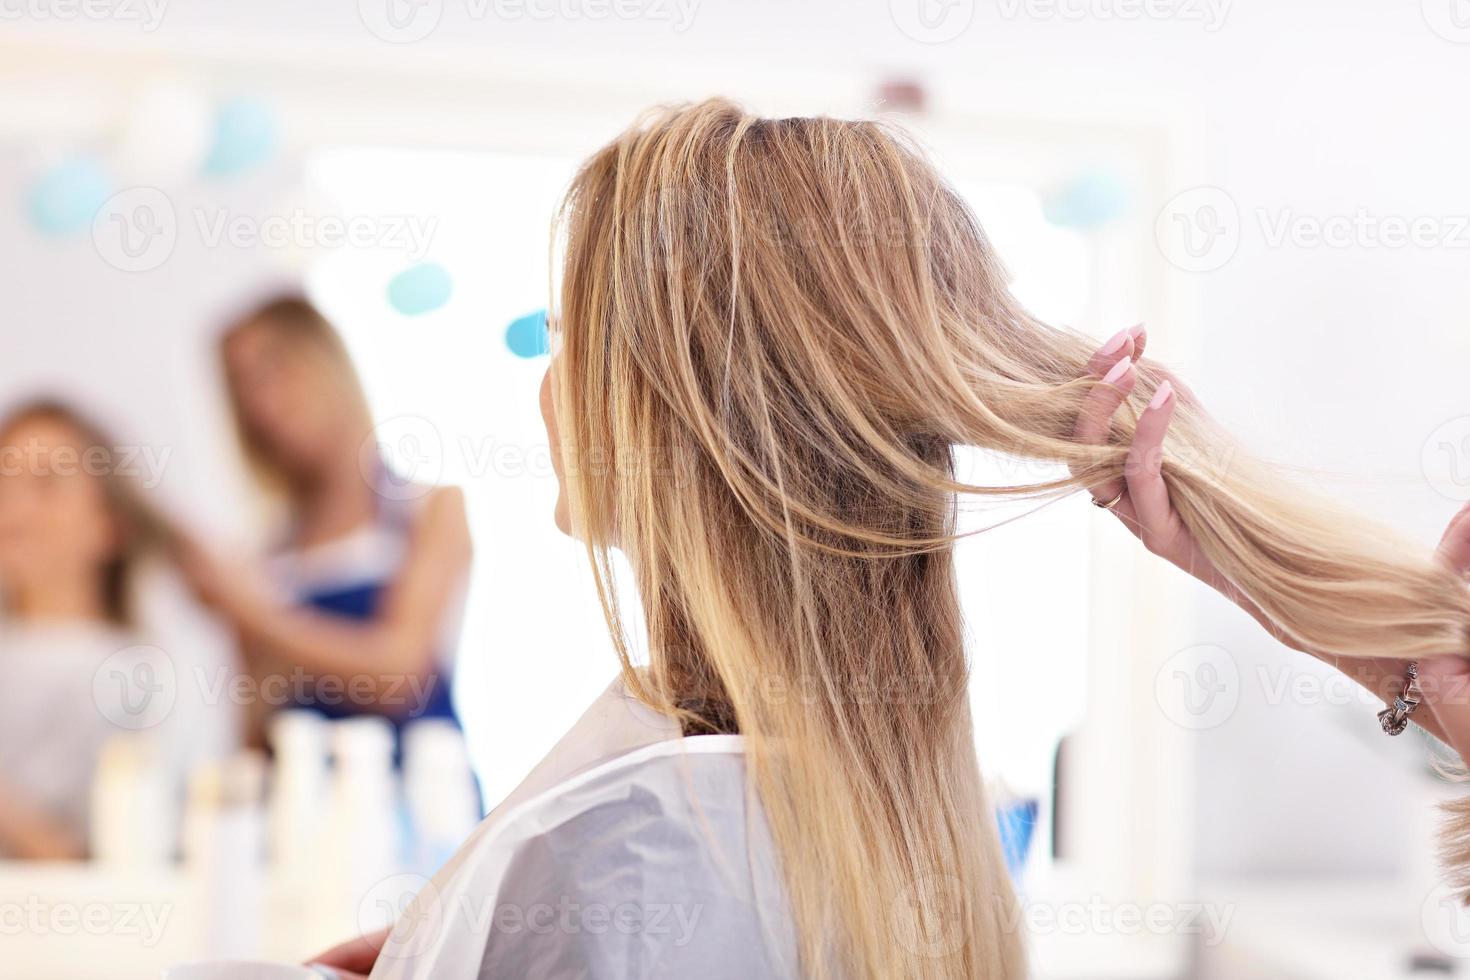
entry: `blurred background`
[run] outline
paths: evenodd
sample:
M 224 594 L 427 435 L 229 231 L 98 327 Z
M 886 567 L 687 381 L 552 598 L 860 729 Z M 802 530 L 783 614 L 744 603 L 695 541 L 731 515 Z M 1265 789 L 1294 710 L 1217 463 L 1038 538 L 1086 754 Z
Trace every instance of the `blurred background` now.
M 914 132 L 972 204 L 1034 313 L 1099 337 L 1146 320 L 1150 354 L 1173 366 L 1247 447 L 1430 547 L 1470 491 L 1470 194 L 1461 106 L 1470 76 L 1470 7 L 1460 0 L 580 0 L 0 0 L 0 593 L 0 798 L 0 977 L 145 977 L 176 961 L 226 955 L 296 959 L 384 919 L 613 679 L 616 665 L 580 549 L 551 525 L 555 488 L 539 412 L 555 204 L 578 162 L 652 105 L 725 94 L 762 113 L 884 117 Z M 1041 978 L 1374 978 L 1470 974 L 1470 923 L 1435 885 L 1429 745 L 1378 731 L 1375 700 L 1276 644 L 1235 608 L 1157 563 L 1085 500 L 1068 499 L 961 545 L 961 586 L 972 640 L 978 751 L 998 799 Z M 383 689 L 330 699 L 321 683 L 345 681 L 328 648 L 360 642 L 413 660 L 411 711 L 385 711 Z M 311 691 L 270 692 L 255 682 L 264 645 Z M 181 561 L 131 556 L 148 526 Z M 971 475 L 1000 480 L 1015 463 L 967 454 Z M 123 473 L 148 516 L 122 506 L 108 474 Z M 1016 513 L 969 507 L 969 527 L 992 528 Z M 104 602 L 121 570 L 131 584 L 126 610 Z M 70 474 L 36 447 L 72 450 Z M 85 464 L 97 444 L 110 448 L 100 476 Z

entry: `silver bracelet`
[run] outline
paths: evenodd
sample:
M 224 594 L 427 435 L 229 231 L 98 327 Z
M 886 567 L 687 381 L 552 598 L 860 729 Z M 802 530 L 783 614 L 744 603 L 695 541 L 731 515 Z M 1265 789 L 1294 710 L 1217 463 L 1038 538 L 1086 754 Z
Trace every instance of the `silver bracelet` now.
M 1384 732 L 1390 736 L 1398 736 L 1408 727 L 1409 717 L 1420 704 L 1420 695 L 1416 689 L 1418 674 L 1417 662 L 1410 662 L 1406 669 L 1402 692 L 1395 697 L 1390 705 L 1378 713 L 1378 719 Z

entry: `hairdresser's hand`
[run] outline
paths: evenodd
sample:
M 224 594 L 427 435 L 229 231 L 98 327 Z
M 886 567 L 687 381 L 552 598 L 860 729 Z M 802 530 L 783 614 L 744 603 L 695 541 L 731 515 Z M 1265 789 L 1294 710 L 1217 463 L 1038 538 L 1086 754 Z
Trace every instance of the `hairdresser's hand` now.
M 1161 472 L 1164 439 L 1177 401 L 1175 388 L 1187 391 L 1175 378 L 1160 383 L 1140 416 L 1126 462 L 1124 478 L 1090 487 L 1094 500 L 1105 504 L 1116 499 L 1110 510 L 1151 551 L 1214 588 L 1256 619 L 1272 636 L 1290 648 L 1305 652 L 1333 666 L 1387 704 L 1401 688 L 1406 664 L 1392 658 L 1340 658 L 1330 653 L 1307 649 L 1284 632 L 1255 603 L 1224 576 L 1205 555 L 1174 508 Z M 1136 363 L 1146 343 L 1146 330 L 1140 325 L 1115 335 L 1089 362 L 1089 376 L 1105 381 L 1089 394 L 1073 433 L 1079 440 L 1099 445 L 1108 442 L 1112 416 L 1137 384 Z M 1470 662 L 1461 657 L 1446 657 L 1420 663 L 1422 688 L 1440 687 L 1440 702 L 1452 701 L 1436 714 L 1420 711 L 1413 719 L 1437 738 L 1451 742 L 1463 755 L 1470 747 Z M 1463 573 L 1470 572 L 1470 511 L 1468 507 L 1451 524 L 1438 553 Z M 1460 744 L 1447 737 L 1448 722 L 1441 716 L 1452 709 L 1456 713 L 1455 722 L 1463 726 Z
M 1163 376 L 1138 419 L 1126 459 L 1123 478 L 1107 481 L 1088 488 L 1095 502 L 1105 506 L 1151 551 L 1217 590 L 1247 611 L 1278 639 L 1301 650 L 1214 566 L 1174 507 L 1162 475 L 1163 445 L 1181 391 L 1193 401 L 1191 393 L 1178 379 L 1153 364 L 1152 373 Z M 1088 365 L 1089 377 L 1105 382 L 1094 387 L 1085 401 L 1073 431 L 1080 442 L 1102 445 L 1109 441 L 1112 417 L 1138 384 L 1136 365 L 1147 342 L 1146 328 L 1141 324 L 1118 333 L 1093 356 Z
M 1229 584 L 1205 556 L 1170 501 L 1168 489 L 1162 477 L 1163 442 L 1177 402 L 1173 381 L 1166 380 L 1156 388 L 1139 419 L 1125 465 L 1125 478 L 1108 481 L 1089 488 L 1095 502 L 1109 505 L 1109 510 L 1153 552 L 1217 589 Z M 1145 327 L 1141 324 L 1118 333 L 1094 355 L 1088 366 L 1089 376 L 1104 381 L 1088 395 L 1073 432 L 1079 441 L 1100 445 L 1108 443 L 1112 417 L 1139 382 L 1135 365 L 1148 341 Z
M 271 604 L 267 598 L 269 591 L 259 570 L 252 565 L 227 563 L 192 538 L 178 534 L 173 543 L 172 554 L 180 571 L 200 602 L 237 625 L 244 625 L 267 613 Z
M 1463 760 L 1470 761 L 1470 650 L 1460 654 L 1431 657 L 1419 661 L 1419 687 L 1424 703 L 1411 718 L 1454 748 Z M 1437 557 L 1462 577 L 1470 576 L 1470 504 L 1452 519 L 1437 550 Z M 1398 663 L 1400 677 L 1404 667 Z
M 1470 650 L 1461 654 L 1426 658 L 1419 661 L 1418 688 L 1424 703 L 1410 716 L 1413 722 L 1450 746 L 1466 760 L 1470 760 L 1470 694 Z M 1407 665 L 1405 661 L 1393 658 L 1343 658 L 1307 650 L 1312 655 L 1333 666 L 1388 705 L 1403 689 Z M 1450 522 L 1436 552 L 1436 558 L 1464 577 L 1470 574 L 1470 505 L 1466 505 Z
M 343 980 L 355 980 L 370 973 L 389 934 L 388 928 L 375 933 L 363 935 L 334 947 L 308 961 L 308 965 L 327 967 Z

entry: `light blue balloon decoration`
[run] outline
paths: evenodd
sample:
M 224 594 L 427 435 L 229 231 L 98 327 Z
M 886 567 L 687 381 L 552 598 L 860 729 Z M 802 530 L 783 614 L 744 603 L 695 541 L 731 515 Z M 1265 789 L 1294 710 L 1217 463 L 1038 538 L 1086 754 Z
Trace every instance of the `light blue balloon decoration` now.
M 546 310 L 538 310 L 514 320 L 506 330 L 505 339 L 507 346 L 515 356 L 527 359 L 533 358 L 550 353 L 550 340 L 547 325 Z
M 1130 204 L 1129 191 L 1117 174 L 1106 169 L 1095 169 L 1083 173 L 1054 190 L 1043 202 L 1044 217 L 1051 223 L 1057 226 L 1084 229 L 1095 229 L 1115 221 L 1126 213 Z
M 30 220 L 37 230 L 49 236 L 63 236 L 82 231 L 90 227 L 96 215 L 112 194 L 111 180 L 99 161 L 88 156 L 77 156 L 64 161 L 38 177 L 30 189 L 28 197 L 28 212 Z
M 215 111 L 213 141 L 203 168 L 206 174 L 216 177 L 236 176 L 259 166 L 271 157 L 276 149 L 278 134 L 276 118 L 269 106 L 262 102 L 251 98 L 237 98 L 220 104 Z
M 425 314 L 441 308 L 447 303 L 453 292 L 452 278 L 444 267 L 435 263 L 424 263 L 405 270 L 394 277 L 388 285 L 388 299 L 391 306 L 402 315 L 413 316 Z

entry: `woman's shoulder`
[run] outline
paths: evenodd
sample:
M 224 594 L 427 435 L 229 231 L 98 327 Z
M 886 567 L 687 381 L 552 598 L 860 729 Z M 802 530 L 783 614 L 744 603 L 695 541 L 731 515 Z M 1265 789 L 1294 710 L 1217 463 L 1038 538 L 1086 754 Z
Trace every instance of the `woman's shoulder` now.
M 398 494 L 402 502 L 408 504 L 410 510 L 417 514 L 460 511 L 465 510 L 465 495 L 462 487 L 451 484 L 438 484 L 413 483 L 400 486 Z
M 645 747 L 592 770 L 511 818 L 535 830 L 518 836 L 493 893 L 499 914 L 489 925 L 481 976 L 559 975 L 562 969 L 596 977 L 633 963 L 632 976 L 785 976 L 782 965 L 795 947 L 789 934 L 782 933 L 784 892 L 764 817 L 747 784 L 742 740 L 734 736 L 703 736 Z
M 411 532 L 416 538 L 442 540 L 467 547 L 470 539 L 467 514 L 466 497 L 462 488 L 455 485 L 427 485 L 419 488 L 421 494 L 399 506 L 405 507 L 405 520 Z
M 400 479 L 396 478 L 379 479 L 373 487 L 380 511 L 420 519 L 427 515 L 463 513 L 465 509 L 465 494 L 460 486 L 452 484 L 439 484 Z

